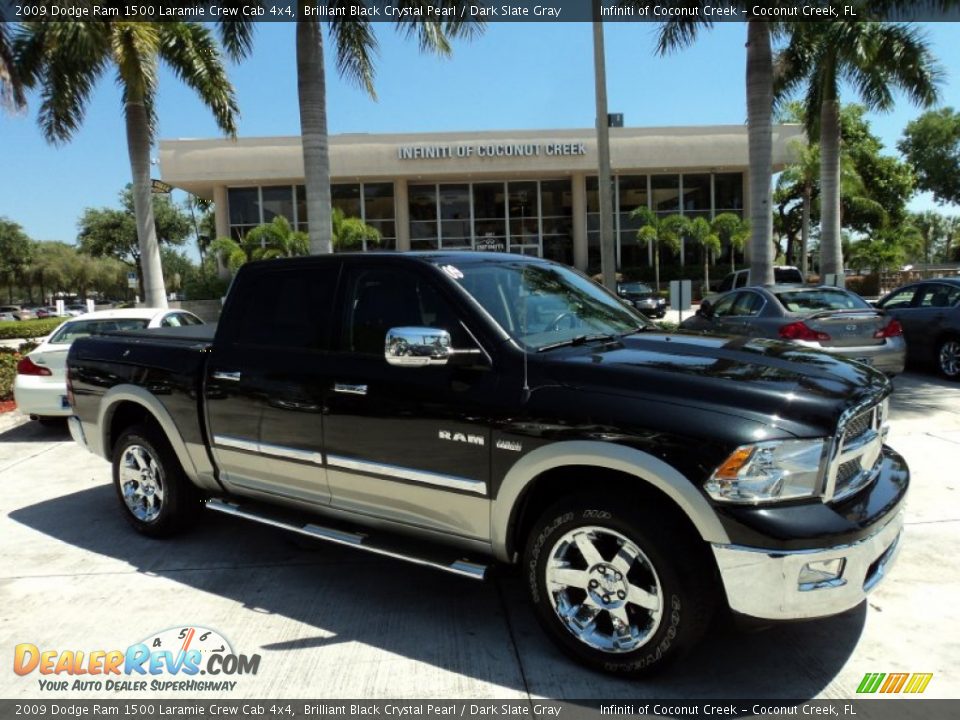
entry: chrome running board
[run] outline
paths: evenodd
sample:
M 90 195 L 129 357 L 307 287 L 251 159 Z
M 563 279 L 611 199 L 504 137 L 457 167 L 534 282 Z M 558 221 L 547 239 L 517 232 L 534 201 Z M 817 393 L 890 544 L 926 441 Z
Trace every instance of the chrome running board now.
M 234 503 L 219 499 L 211 499 L 206 502 L 206 507 L 211 510 L 293 532 L 313 538 L 424 566 L 430 567 L 477 580 L 483 580 L 488 566 L 461 559 L 451 561 L 436 556 L 443 550 L 430 547 L 433 552 L 425 551 L 420 543 L 412 542 L 403 544 L 417 547 L 418 551 L 408 550 L 401 550 L 376 543 L 368 535 L 325 527 L 311 523 L 302 523 L 297 519 L 285 517 L 278 512 L 269 512 L 257 507 Z

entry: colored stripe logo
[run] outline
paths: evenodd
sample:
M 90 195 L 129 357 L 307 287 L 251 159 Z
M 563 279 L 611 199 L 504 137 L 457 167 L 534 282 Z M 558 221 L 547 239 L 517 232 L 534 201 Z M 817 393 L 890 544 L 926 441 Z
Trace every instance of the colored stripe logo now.
M 933 673 L 866 673 L 857 689 L 857 694 L 871 694 L 875 693 L 892 694 L 900 693 L 911 694 L 918 694 L 923 693 L 933 676 Z

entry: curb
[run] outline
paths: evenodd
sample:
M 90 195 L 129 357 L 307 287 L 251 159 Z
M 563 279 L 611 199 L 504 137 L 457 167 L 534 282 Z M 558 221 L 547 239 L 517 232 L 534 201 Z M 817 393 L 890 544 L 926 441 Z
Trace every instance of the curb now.
M 29 417 L 16 409 L 0 414 L 0 435 L 30 421 Z

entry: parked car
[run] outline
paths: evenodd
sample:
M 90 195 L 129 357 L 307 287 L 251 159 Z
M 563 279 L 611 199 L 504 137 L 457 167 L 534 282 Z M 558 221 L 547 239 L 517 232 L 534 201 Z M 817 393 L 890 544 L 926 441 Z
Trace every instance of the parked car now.
M 618 295 L 631 303 L 635 308 L 648 317 L 657 318 L 663 318 L 666 312 L 666 300 L 662 297 L 651 287 L 641 282 L 618 283 L 617 290 Z
M 802 346 L 848 357 L 873 366 L 890 376 L 903 372 L 906 356 L 906 344 L 900 323 L 882 310 L 875 308 L 853 292 L 834 287 L 768 286 L 744 288 L 704 300 L 696 314 L 681 323 L 680 329 L 730 335 L 786 340 Z
M 87 304 L 71 304 L 65 306 L 65 316 L 78 317 L 89 312 Z
M 0 307 L 0 316 L 7 317 L 14 320 L 21 321 L 35 318 L 35 314 L 30 310 L 18 305 L 4 305 Z
M 889 293 L 875 304 L 901 322 L 906 340 L 908 359 L 927 364 L 932 363 L 943 376 L 952 379 L 960 379 L 960 278 L 945 278 L 920 281 L 899 288 Z
M 36 313 L 37 317 L 45 319 L 46 318 L 58 317 L 60 316 L 57 311 L 57 308 L 53 306 L 43 307 L 37 308 Z
M 751 285 L 750 270 L 746 268 L 728 274 L 720 281 L 711 285 L 714 292 L 723 292 Z M 799 268 L 792 266 L 774 266 L 774 284 L 781 285 L 801 285 L 806 282 Z
M 101 333 L 137 329 L 202 324 L 201 320 L 191 313 L 181 310 L 130 309 L 98 311 L 67 320 L 56 329 L 33 350 L 19 361 L 14 386 L 15 400 L 19 411 L 47 425 L 72 413 L 67 399 L 65 368 L 67 352 L 75 339 Z
M 246 263 L 236 274 L 218 325 L 84 337 L 69 350 L 70 432 L 77 442 L 112 462 L 117 506 L 136 532 L 155 537 L 172 535 L 212 511 L 477 579 L 493 561 L 519 565 L 535 616 L 559 648 L 594 669 L 631 676 L 663 665 L 698 641 L 718 604 L 767 621 L 829 616 L 855 607 L 888 573 L 899 543 L 910 470 L 898 454 L 884 445 L 891 382 L 873 368 L 825 353 L 765 341 L 666 334 L 617 297 L 571 268 L 541 259 L 501 253 L 443 252 L 408 254 L 337 254 Z M 454 591 L 439 581 L 423 591 L 420 611 Z
M 19 319 L 12 313 L 14 312 L 0 310 L 0 321 L 5 322 L 15 322 Z

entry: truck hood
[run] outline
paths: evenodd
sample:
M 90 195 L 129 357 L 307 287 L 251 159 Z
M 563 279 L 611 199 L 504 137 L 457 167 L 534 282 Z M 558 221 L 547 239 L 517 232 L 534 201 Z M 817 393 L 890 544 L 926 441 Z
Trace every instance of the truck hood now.
M 892 392 L 892 385 L 882 373 L 851 360 L 781 342 L 763 339 L 711 337 L 696 335 L 643 333 L 629 336 L 616 343 L 555 349 L 538 355 L 538 364 L 553 381 L 572 387 L 621 395 L 637 400 L 645 399 L 689 406 L 754 420 L 798 436 L 832 435 L 842 412 L 857 404 L 878 400 Z

